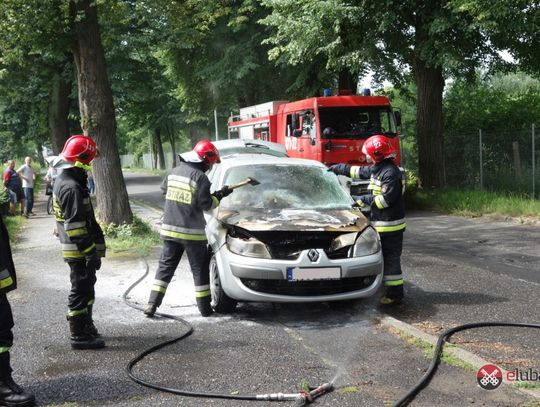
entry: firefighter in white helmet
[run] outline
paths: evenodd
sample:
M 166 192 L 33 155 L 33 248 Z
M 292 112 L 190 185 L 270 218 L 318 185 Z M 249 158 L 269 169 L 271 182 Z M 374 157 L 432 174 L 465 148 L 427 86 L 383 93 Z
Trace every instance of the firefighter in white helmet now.
M 180 155 L 181 162 L 179 166 L 173 168 L 163 182 L 161 188 L 166 198 L 160 235 L 163 240 L 163 248 L 149 300 L 144 312 L 148 317 L 152 317 L 162 302 L 168 285 L 172 278 L 185 250 L 187 254 L 194 281 L 196 302 L 201 315 L 206 317 L 212 314 L 207 242 L 203 212 L 217 207 L 221 199 L 229 195 L 233 190 L 225 186 L 220 190 L 210 193 L 210 182 L 205 173 L 216 163 L 220 163 L 220 157 L 217 149 L 209 140 L 203 140 L 198 142 L 192 151 Z
M 355 198 L 360 207 L 369 206 L 371 223 L 380 235 L 384 261 L 384 273 L 383 282 L 385 291 L 381 301 L 381 305 L 393 305 L 398 304 L 402 301 L 404 294 L 404 283 L 401 266 L 401 257 L 403 241 L 403 234 L 406 227 L 403 195 L 404 187 L 404 175 L 402 171 L 394 162 L 396 154 L 389 140 L 384 135 L 374 135 L 365 141 L 362 150 L 367 159 L 373 165 L 367 166 L 351 166 L 347 164 L 338 164 L 331 166 L 330 170 L 339 175 L 344 175 L 352 178 L 369 179 L 370 183 L 368 187 L 369 193 Z

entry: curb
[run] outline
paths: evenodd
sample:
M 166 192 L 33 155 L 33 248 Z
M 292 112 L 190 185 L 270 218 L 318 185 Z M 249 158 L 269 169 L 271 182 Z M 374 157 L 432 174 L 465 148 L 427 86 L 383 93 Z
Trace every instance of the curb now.
M 384 326 L 398 329 L 413 337 L 429 344 L 435 346 L 439 338 L 430 334 L 429 334 L 409 324 L 389 316 L 384 316 L 380 321 Z M 468 351 L 461 348 L 454 344 L 451 345 L 453 346 L 444 348 L 444 352 L 449 354 L 465 363 L 472 365 L 477 370 L 487 364 L 492 364 L 492 362 L 486 360 Z M 509 383 L 505 380 L 501 383 L 529 396 L 540 399 L 540 390 L 524 389 Z M 501 369 L 504 378 L 506 376 L 507 370 Z

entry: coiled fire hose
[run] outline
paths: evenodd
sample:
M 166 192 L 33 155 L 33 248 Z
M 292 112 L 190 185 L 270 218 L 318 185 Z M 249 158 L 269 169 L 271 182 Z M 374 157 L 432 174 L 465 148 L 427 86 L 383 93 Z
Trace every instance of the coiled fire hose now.
M 194 331 L 193 326 L 183 319 L 173 315 L 156 312 L 156 315 L 178 321 L 186 327 L 186 332 L 178 337 L 160 343 L 145 350 L 130 361 L 126 368 L 127 373 L 131 380 L 143 386 L 157 390 L 183 396 L 192 397 L 259 401 L 295 401 L 297 406 L 301 406 L 312 402 L 318 397 L 334 390 L 334 385 L 331 381 L 316 387 L 310 387 L 308 391 L 302 391 L 293 394 L 275 393 L 252 395 L 236 395 L 185 390 L 166 387 L 149 382 L 134 375 L 132 371 L 136 364 L 153 352 L 175 343 L 191 335 Z M 431 362 L 427 370 L 417 383 L 400 399 L 392 404 L 393 407 L 404 407 L 409 405 L 420 391 L 426 387 L 435 373 L 439 363 L 444 343 L 454 333 L 470 329 L 486 327 L 511 327 L 540 328 L 540 324 L 534 323 L 521 323 L 492 321 L 463 324 L 446 330 L 439 335 Z M 145 261 L 145 273 L 131 285 L 124 293 L 122 297 L 127 305 L 142 312 L 143 308 L 130 302 L 127 298 L 132 289 L 145 279 L 149 272 L 149 268 Z

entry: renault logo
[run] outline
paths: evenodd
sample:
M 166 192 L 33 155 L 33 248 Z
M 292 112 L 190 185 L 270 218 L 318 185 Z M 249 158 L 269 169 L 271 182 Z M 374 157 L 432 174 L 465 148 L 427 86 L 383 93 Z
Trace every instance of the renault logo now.
M 319 258 L 319 254 L 317 250 L 313 249 L 310 249 L 308 253 L 308 257 L 312 262 L 316 262 Z

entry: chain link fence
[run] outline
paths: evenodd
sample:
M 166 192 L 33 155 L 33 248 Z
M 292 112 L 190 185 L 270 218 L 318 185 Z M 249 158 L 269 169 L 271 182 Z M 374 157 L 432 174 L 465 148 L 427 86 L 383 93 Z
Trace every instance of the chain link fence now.
M 535 125 L 533 123 L 529 129 L 505 130 L 489 129 L 471 129 L 471 131 L 453 135 L 445 140 L 445 162 L 448 184 L 454 187 L 461 187 L 478 188 L 502 192 L 520 194 L 538 199 L 540 188 L 540 175 L 538 170 L 540 166 L 540 143 Z

